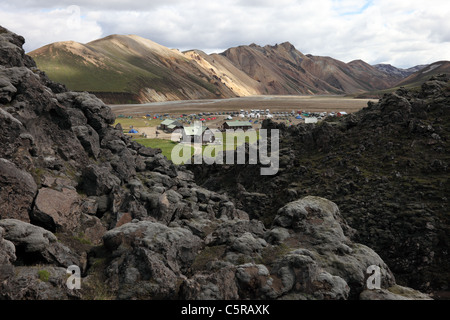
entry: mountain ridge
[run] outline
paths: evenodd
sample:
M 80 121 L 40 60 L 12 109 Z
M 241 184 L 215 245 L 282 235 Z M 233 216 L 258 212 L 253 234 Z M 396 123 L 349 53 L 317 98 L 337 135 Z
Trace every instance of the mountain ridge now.
M 412 73 L 396 85 L 401 86 L 417 86 L 421 83 L 428 79 L 431 75 L 436 74 L 450 73 L 450 61 L 437 61 L 422 68 Z
M 83 44 L 72 41 L 58 42 L 47 45 L 28 53 L 36 62 L 39 68 L 47 73 L 50 79 L 64 84 L 70 89 L 76 91 L 87 91 L 95 94 L 107 103 L 142 103 L 159 101 L 222 98 L 256 95 L 300 95 L 357 94 L 391 88 L 404 79 L 405 74 L 411 75 L 410 71 L 382 65 L 373 66 L 361 60 L 356 60 L 346 63 L 331 57 L 306 55 L 299 51 L 288 41 L 278 44 L 261 46 L 254 43 L 230 48 L 221 53 L 208 54 L 198 49 L 189 50 L 182 52 L 177 49 L 171 49 L 145 38 L 135 35 L 123 35 L 115 34 Z
M 428 66 L 427 64 L 419 65 L 405 69 L 401 68 L 398 68 L 389 64 L 378 64 L 374 65 L 374 67 L 381 71 L 391 75 L 397 75 L 401 78 L 405 78 L 414 73 Z

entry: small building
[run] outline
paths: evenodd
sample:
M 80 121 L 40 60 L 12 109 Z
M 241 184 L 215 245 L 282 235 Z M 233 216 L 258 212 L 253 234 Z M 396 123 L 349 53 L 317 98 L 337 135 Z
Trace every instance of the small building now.
M 225 121 L 222 126 L 222 130 L 232 129 L 235 130 L 241 129 L 244 131 L 248 131 L 246 130 L 252 129 L 252 125 L 250 122 L 246 121 Z
M 305 123 L 316 123 L 318 122 L 318 118 L 314 117 L 307 117 L 309 118 L 305 118 Z
M 208 127 L 204 126 L 198 127 L 200 126 L 193 126 L 189 127 L 184 127 L 182 131 L 182 141 L 186 143 L 195 143 L 197 139 L 201 136 L 202 145 L 203 144 L 213 143 L 215 140 L 215 136 L 214 134 Z
M 183 124 L 177 121 L 173 121 L 175 122 L 172 122 L 172 124 L 168 125 L 166 131 L 171 132 L 173 132 L 178 129 L 183 129 Z
M 171 119 L 170 119 L 166 119 L 160 123 L 160 129 L 162 130 L 166 130 L 169 125 L 173 123 L 172 122 L 176 121 Z
M 179 122 L 175 120 L 169 119 L 165 119 L 167 120 L 162 121 L 160 125 L 160 129 L 163 130 L 167 132 L 172 132 L 177 129 L 183 129 L 183 125 Z

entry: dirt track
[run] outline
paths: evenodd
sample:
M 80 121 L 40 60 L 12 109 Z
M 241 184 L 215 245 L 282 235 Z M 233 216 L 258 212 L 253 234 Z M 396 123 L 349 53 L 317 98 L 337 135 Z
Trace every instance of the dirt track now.
M 355 112 L 367 106 L 368 99 L 356 99 L 337 96 L 253 96 L 251 97 L 246 97 L 226 99 L 208 100 L 196 100 L 178 101 L 158 102 L 146 104 L 134 105 L 109 105 L 115 114 L 130 115 L 135 116 L 158 113 L 162 114 L 166 113 L 171 114 L 185 114 L 205 112 L 232 111 L 258 109 L 262 110 L 269 109 L 271 113 L 278 111 L 285 111 L 289 112 L 298 110 L 310 112 L 334 112 L 345 111 L 349 113 Z

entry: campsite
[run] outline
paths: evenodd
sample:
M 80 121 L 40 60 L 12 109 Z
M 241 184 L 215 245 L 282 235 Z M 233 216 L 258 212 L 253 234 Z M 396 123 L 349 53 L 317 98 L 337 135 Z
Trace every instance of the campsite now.
M 192 128 L 196 122 L 201 123 L 204 128 L 203 133 L 208 129 L 216 129 L 223 132 L 227 129 L 259 130 L 264 119 L 271 119 L 276 122 L 282 122 L 289 126 L 301 123 L 316 123 L 327 117 L 339 117 L 359 110 L 367 106 L 369 99 L 354 99 L 341 96 L 256 96 L 228 99 L 176 101 L 158 102 L 145 104 L 117 105 L 110 106 L 116 116 L 115 125 L 121 124 L 123 132 L 142 144 L 161 149 L 164 155 L 169 159 L 172 148 L 180 141 L 186 141 L 186 132 L 191 131 L 192 140 Z M 222 141 L 210 141 L 210 138 L 202 138 L 204 148 L 209 142 L 218 144 Z

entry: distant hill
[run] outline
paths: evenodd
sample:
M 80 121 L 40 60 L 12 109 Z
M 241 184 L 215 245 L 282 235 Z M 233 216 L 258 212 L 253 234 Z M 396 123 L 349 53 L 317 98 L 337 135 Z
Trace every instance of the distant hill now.
M 389 73 L 397 73 L 410 74 L 399 81 L 393 86 L 389 88 L 382 90 L 374 90 L 358 94 L 352 95 L 356 98 L 380 98 L 387 93 L 391 93 L 395 91 L 401 87 L 418 90 L 420 86 L 434 76 L 441 74 L 450 74 L 450 61 L 441 61 L 426 65 L 420 65 L 412 68 L 406 69 L 399 69 L 389 65 L 379 65 L 375 66 L 380 70 L 384 70 L 384 72 Z
M 414 87 L 418 86 L 428 80 L 432 76 L 439 74 L 450 73 L 450 61 L 438 61 L 427 66 L 413 73 L 398 83 L 397 86 Z
M 389 64 L 377 64 L 373 66 L 383 72 L 393 77 L 397 77 L 399 80 L 397 81 L 400 81 L 412 74 L 426 67 L 428 65 L 420 65 L 406 69 L 398 68 L 393 66 Z
M 52 80 L 65 84 L 71 90 L 92 92 L 107 103 L 140 103 L 160 101 L 217 98 L 227 98 L 240 96 L 261 95 L 305 94 L 310 95 L 333 94 L 359 94 L 370 91 L 384 90 L 390 88 L 403 79 L 406 74 L 400 69 L 390 73 L 386 67 L 372 66 L 361 60 L 357 60 L 347 63 L 328 57 L 305 55 L 288 42 L 261 47 L 255 44 L 230 48 L 219 54 L 207 54 L 199 50 L 191 50 L 183 52 L 165 47 L 147 39 L 134 35 L 112 35 L 85 44 L 69 41 L 50 44 L 29 53 L 40 69 L 45 71 Z

